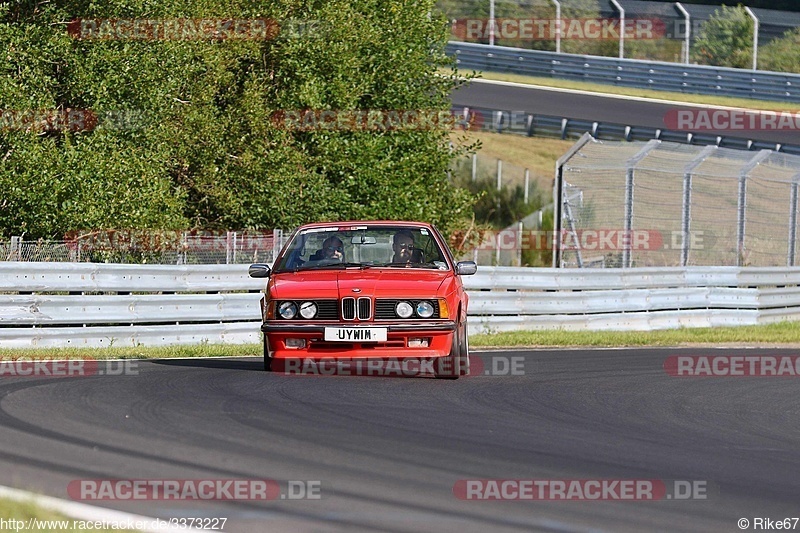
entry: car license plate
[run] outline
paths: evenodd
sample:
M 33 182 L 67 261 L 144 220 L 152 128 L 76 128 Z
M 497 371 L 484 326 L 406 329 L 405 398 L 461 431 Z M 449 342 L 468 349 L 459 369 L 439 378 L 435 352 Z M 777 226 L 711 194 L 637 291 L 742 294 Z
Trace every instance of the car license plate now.
M 325 341 L 340 342 L 385 342 L 387 339 L 387 328 L 367 327 L 352 327 L 346 328 L 326 327 L 324 332 L 325 336 Z

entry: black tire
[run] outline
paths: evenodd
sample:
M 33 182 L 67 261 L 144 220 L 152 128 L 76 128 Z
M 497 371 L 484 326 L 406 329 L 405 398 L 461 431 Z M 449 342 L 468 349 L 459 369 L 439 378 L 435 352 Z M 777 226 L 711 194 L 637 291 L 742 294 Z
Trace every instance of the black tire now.
M 470 375 L 469 345 L 468 340 L 468 330 L 465 322 L 463 326 L 462 343 L 462 348 L 460 361 L 459 372 L 461 376 L 466 376 Z
M 455 330 L 450 352 L 447 356 L 439 358 L 435 363 L 434 368 L 434 373 L 436 378 L 445 379 L 458 379 L 461 374 L 462 334 L 462 326 L 459 324 Z
M 269 355 L 268 340 L 264 334 L 263 345 L 264 369 L 264 371 L 271 372 L 272 370 L 272 359 Z

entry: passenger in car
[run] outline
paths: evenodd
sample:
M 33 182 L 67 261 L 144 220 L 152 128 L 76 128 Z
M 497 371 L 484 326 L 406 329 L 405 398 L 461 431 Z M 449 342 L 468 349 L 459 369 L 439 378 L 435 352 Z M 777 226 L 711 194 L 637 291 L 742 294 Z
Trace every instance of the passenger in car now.
M 344 252 L 343 243 L 341 239 L 335 236 L 330 236 L 323 243 L 322 249 L 316 251 L 309 259 L 315 261 L 322 260 L 334 260 L 343 261 L 344 257 Z

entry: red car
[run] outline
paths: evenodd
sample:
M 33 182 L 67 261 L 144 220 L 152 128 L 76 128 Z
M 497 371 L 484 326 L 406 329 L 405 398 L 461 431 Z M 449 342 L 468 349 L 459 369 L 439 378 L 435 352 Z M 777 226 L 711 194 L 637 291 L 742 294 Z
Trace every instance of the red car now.
M 262 304 L 265 370 L 279 370 L 288 373 L 387 375 L 431 375 L 453 379 L 469 373 L 467 326 L 468 297 L 459 276 L 475 274 L 478 265 L 471 261 L 456 262 L 441 234 L 430 224 L 416 222 L 360 221 L 309 224 L 297 229 L 277 257 L 272 268 L 264 264 L 250 265 L 249 276 L 259 278 L 269 278 Z

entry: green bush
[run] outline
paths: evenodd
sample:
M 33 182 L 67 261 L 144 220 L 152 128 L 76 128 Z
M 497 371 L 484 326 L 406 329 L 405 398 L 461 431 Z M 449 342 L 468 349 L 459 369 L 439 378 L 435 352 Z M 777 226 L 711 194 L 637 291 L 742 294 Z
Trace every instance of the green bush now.
M 472 196 L 448 182 L 445 171 L 459 150 L 452 151 L 446 127 L 424 131 L 292 131 L 273 119 L 279 111 L 313 109 L 346 110 L 450 110 L 449 92 L 461 79 L 455 70 L 447 77 L 436 73 L 452 63 L 443 53 L 450 26 L 440 17 L 430 15 L 433 2 L 364 0 L 350 1 L 252 3 L 248 1 L 190 0 L 92 2 L 84 0 L 40 2 L 26 1 L 0 4 L 0 80 L 0 110 L 90 110 L 100 121 L 86 132 L 42 127 L 20 132 L 18 122 L 0 127 L 0 234 L 56 238 L 69 231 L 99 228 L 206 229 L 247 229 L 288 228 L 308 221 L 359 218 L 419 219 L 431 221 L 447 232 L 471 217 Z M 200 18 L 273 19 L 288 29 L 290 21 L 313 22 L 304 32 L 284 32 L 268 40 L 79 40 L 68 35 L 67 22 L 80 18 L 196 19 Z

